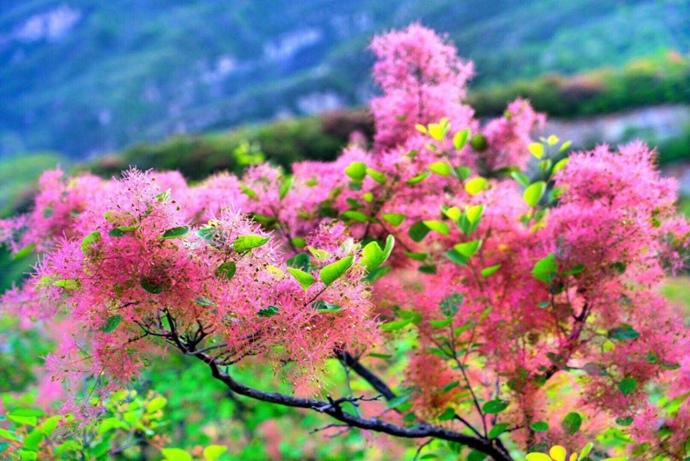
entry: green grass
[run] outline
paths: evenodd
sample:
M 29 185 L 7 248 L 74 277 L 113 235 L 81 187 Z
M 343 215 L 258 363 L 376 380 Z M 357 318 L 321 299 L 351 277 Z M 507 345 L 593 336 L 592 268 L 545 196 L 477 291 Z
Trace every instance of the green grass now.
M 37 180 L 43 171 L 53 169 L 59 165 L 64 168 L 69 166 L 68 160 L 57 154 L 49 152 L 22 154 L 0 160 L 0 216 L 7 216 L 21 209 L 25 209 L 29 202 Z

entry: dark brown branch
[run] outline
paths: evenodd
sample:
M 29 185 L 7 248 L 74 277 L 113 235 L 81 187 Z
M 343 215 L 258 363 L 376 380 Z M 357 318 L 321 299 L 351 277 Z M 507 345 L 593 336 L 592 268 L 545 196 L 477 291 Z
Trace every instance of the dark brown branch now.
M 278 393 L 268 392 L 249 387 L 237 381 L 229 374 L 223 371 L 212 356 L 205 354 L 197 354 L 196 357 L 208 364 L 211 369 L 213 377 L 222 382 L 235 393 L 257 400 L 284 406 L 314 410 L 319 411 L 350 426 L 403 438 L 426 438 L 431 437 L 444 440 L 457 442 L 470 448 L 487 454 L 497 461 L 512 461 L 511 457 L 499 448 L 495 447 L 491 441 L 470 436 L 430 424 L 424 423 L 409 427 L 401 426 L 375 418 L 363 418 L 343 411 L 341 405 L 342 399 L 332 400 L 328 402 L 314 399 L 300 398 Z
M 342 350 L 336 350 L 335 353 L 336 357 L 366 381 L 378 392 L 386 398 L 386 400 L 391 400 L 396 397 L 396 394 L 379 378 L 372 372 L 360 363 L 358 359 L 354 357 L 346 351 Z

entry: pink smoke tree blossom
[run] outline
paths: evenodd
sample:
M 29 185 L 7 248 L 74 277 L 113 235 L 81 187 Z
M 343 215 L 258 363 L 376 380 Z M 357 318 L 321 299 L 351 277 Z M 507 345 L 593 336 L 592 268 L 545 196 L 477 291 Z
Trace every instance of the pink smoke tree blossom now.
M 374 77 L 384 93 L 371 102 L 377 130 L 373 148 L 350 145 L 335 162 L 300 162 L 289 175 L 268 164 L 252 167 L 240 178 L 223 173 L 191 186 L 179 174 L 132 170 L 109 182 L 87 175 L 67 178 L 60 171 L 44 173 L 32 212 L 2 223 L 0 235 L 16 252 L 41 254 L 31 278 L 2 297 L 3 312 L 34 319 L 60 317 L 76 325 L 59 338 L 57 350 L 46 359 L 47 372 L 71 394 L 83 418 L 95 412 L 84 397 L 86 377 L 98 383 L 88 394 L 102 396 L 136 378 L 150 356 L 172 349 L 207 364 L 211 374 L 238 395 L 286 406 L 313 410 L 331 416 L 339 426 L 401 438 L 447 441 L 453 450 L 468 449 L 469 459 L 513 460 L 526 451 L 561 444 L 574 451 L 612 429 L 626 442 L 609 453 L 648 459 L 686 459 L 690 430 L 690 345 L 682 318 L 658 292 L 664 277 L 685 267 L 690 241 L 690 223 L 676 215 L 676 184 L 655 170 L 655 151 L 638 142 L 618 147 L 604 146 L 563 157 L 569 145 L 551 137 L 533 143 L 534 131 L 545 123 L 524 99 L 510 103 L 504 116 L 482 125 L 462 102 L 473 65 L 458 58 L 455 48 L 429 29 L 414 25 L 373 39 Z M 292 395 L 250 387 L 235 379 L 232 369 L 239 363 L 268 363 L 295 387 Z M 336 360 L 371 387 L 367 395 L 333 395 L 334 379 L 324 373 L 328 360 Z M 400 336 L 414 338 L 402 359 L 404 373 L 393 385 L 385 382 L 395 343 Z

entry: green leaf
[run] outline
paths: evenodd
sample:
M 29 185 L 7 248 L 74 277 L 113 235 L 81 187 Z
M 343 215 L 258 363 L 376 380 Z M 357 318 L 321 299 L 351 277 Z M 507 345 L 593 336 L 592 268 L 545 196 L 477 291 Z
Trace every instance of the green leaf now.
M 424 171 L 411 178 L 406 181 L 406 184 L 411 185 L 413 185 L 421 182 L 425 179 L 430 176 L 430 172 L 428 171 Z
M 526 455 L 526 461 L 552 461 L 551 457 L 543 453 L 540 453 L 536 452 L 534 453 L 530 453 Z
M 631 425 L 635 418 L 631 417 L 619 417 L 617 418 L 616 419 L 616 423 L 621 426 L 625 427 Z
M 323 300 L 317 300 L 311 305 L 314 309 L 321 313 L 332 313 L 341 311 L 343 309 L 342 306 L 336 305 Z
M 490 439 L 496 438 L 505 432 L 508 428 L 509 424 L 507 423 L 499 423 L 495 425 L 494 425 L 488 434 Z
M 209 445 L 204 449 L 203 454 L 205 461 L 217 461 L 220 456 L 227 452 L 228 448 L 226 446 L 218 445 Z
M 373 353 L 369 353 L 368 356 L 375 358 L 385 359 L 389 359 L 393 357 L 393 356 L 389 354 Z
M 459 253 L 467 258 L 474 256 L 481 246 L 483 240 L 475 240 L 473 241 L 467 242 L 454 245 L 454 249 Z
M 437 418 L 441 421 L 449 421 L 454 419 L 455 417 L 455 410 L 451 408 L 448 408 Z
M 226 261 L 219 266 L 215 271 L 215 276 L 219 278 L 224 278 L 228 280 L 232 280 L 232 279 L 236 273 L 237 267 L 235 261 Z
M 106 320 L 105 324 L 101 326 L 100 331 L 104 332 L 105 333 L 109 333 L 113 331 L 118 327 L 121 322 L 122 318 L 120 315 L 114 315 L 110 317 Z
M 459 220 L 462 214 L 458 207 L 452 206 L 454 207 L 444 207 L 442 211 L 443 211 L 444 215 L 448 217 L 450 219 L 455 222 Z
M 448 163 L 444 161 L 439 161 L 433 163 L 428 166 L 429 170 L 441 176 L 447 177 L 451 175 L 452 169 Z
M 156 200 L 158 200 L 160 202 L 167 202 L 169 199 L 171 195 L 171 189 L 167 189 L 167 190 L 155 196 Z
M 256 235 L 249 235 L 237 237 L 233 244 L 233 248 L 238 252 L 244 252 L 262 246 L 270 240 L 270 237 L 263 237 Z
M 383 214 L 382 218 L 387 222 L 396 227 L 398 226 L 405 220 L 406 216 L 405 214 L 393 213 L 385 213 L 387 214 Z
M 538 432 L 544 432 L 548 431 L 549 427 L 548 423 L 542 421 L 538 421 L 530 424 L 530 427 L 533 431 Z
M 464 300 L 464 295 L 457 293 L 444 297 L 439 304 L 440 309 L 444 316 L 448 317 L 452 317 L 456 315 L 458 311 Z
M 484 403 L 482 409 L 484 413 L 491 414 L 497 414 L 505 410 L 509 406 L 509 402 L 505 401 L 501 399 L 494 399 Z
M 268 307 L 258 310 L 258 316 L 266 318 L 274 316 L 278 314 L 279 313 L 279 309 L 278 307 L 273 305 L 269 305 Z
M 532 155 L 538 159 L 542 158 L 544 154 L 544 148 L 543 144 L 539 143 L 531 143 L 528 145 L 528 149 Z
M 572 141 L 568 140 L 563 143 L 559 149 L 559 153 L 566 151 L 572 144 Z
M 549 253 L 548 255 L 537 262 L 533 268 L 532 273 L 535 279 L 548 283 L 552 281 L 553 277 L 557 274 L 558 270 L 558 264 L 554 253 Z
M 241 186 L 241 192 L 248 196 L 250 199 L 254 200 L 258 200 L 259 198 L 257 193 L 253 190 L 252 189 L 245 186 Z
M 135 232 L 138 228 L 137 226 L 119 226 L 109 231 L 108 235 L 112 237 L 121 237 L 127 234 L 127 233 L 131 233 Z
M 90 256 L 93 250 L 93 245 L 97 244 L 101 239 L 101 235 L 99 231 L 95 231 L 85 236 L 81 243 L 81 247 L 82 253 L 86 256 Z
M 425 223 L 420 221 L 412 225 L 408 230 L 408 234 L 413 241 L 417 242 L 421 242 L 431 230 L 424 224 Z
M 12 441 L 17 441 L 20 440 L 16 437 L 10 432 L 2 428 L 0 428 L 0 438 L 1 438 Z
M 566 434 L 571 435 L 575 434 L 580 429 L 582 422 L 582 417 L 576 412 L 569 412 L 564 418 L 561 423 L 561 427 Z
M 488 455 L 480 451 L 476 450 L 472 450 L 468 455 L 467 457 L 467 461 L 484 461 L 487 457 Z
M 367 168 L 366 173 L 373 179 L 380 184 L 385 184 L 386 182 L 386 178 L 385 174 L 381 172 L 371 168 Z
M 167 404 L 167 398 L 160 396 L 158 396 L 149 401 L 146 406 L 147 413 L 153 413 L 164 408 Z
M 579 274 L 584 271 L 585 267 L 583 264 L 579 264 L 563 272 L 563 275 L 566 276 L 571 275 L 575 275 Z
M 428 254 L 427 253 L 417 252 L 413 252 L 405 251 L 404 254 L 410 258 L 414 260 L 420 261 L 424 261 L 428 256 Z
M 466 331 L 474 327 L 475 325 L 474 321 L 470 321 L 453 330 L 453 335 L 458 336 L 460 335 Z
M 346 201 L 349 206 L 353 209 L 357 209 L 362 208 L 365 206 L 363 204 L 353 198 L 346 198 Z
M 497 265 L 490 266 L 481 270 L 481 275 L 484 277 L 488 277 L 496 272 L 500 269 L 501 265 L 499 264 Z
M 372 284 L 384 276 L 392 270 L 391 266 L 383 266 L 375 269 L 367 274 L 368 275 L 362 279 L 366 282 Z
M 306 247 L 306 241 L 304 238 L 300 237 L 293 237 L 291 241 L 294 246 L 298 248 L 302 248 Z
M 23 450 L 23 449 L 18 451 L 19 456 L 21 461 L 34 461 L 38 459 L 38 454 L 36 451 L 30 450 Z
M 392 409 L 400 406 L 405 403 L 410 399 L 410 395 L 406 394 L 402 395 L 400 395 L 393 398 L 388 401 L 388 407 Z
M 456 264 L 461 265 L 463 266 L 467 264 L 468 261 L 466 257 L 454 249 L 452 249 L 445 252 L 445 256 L 450 260 Z
M 511 171 L 511 177 L 516 180 L 519 184 L 526 188 L 530 186 L 530 180 L 526 175 L 521 172 L 517 171 L 513 171 L 512 173 Z
M 189 227 L 187 226 L 179 226 L 181 227 L 177 227 L 166 230 L 163 235 L 163 239 L 173 239 L 181 237 L 185 235 L 189 232 Z
M 393 321 L 381 324 L 381 329 L 386 332 L 395 331 L 401 329 L 410 324 L 415 320 L 409 317 L 408 319 Z
M 36 426 L 37 422 L 37 418 L 36 417 L 26 416 L 22 416 L 10 414 L 8 414 L 7 419 L 18 424 L 24 425 L 35 426 Z
M 196 298 L 195 303 L 196 305 L 205 307 L 214 306 L 215 304 L 212 300 L 206 297 L 201 296 Z
M 470 176 L 472 172 L 470 168 L 462 166 L 458 166 L 460 167 L 455 167 L 453 170 L 453 175 L 462 180 L 462 181 L 466 180 Z
M 311 264 L 311 259 L 308 253 L 302 252 L 304 253 L 298 253 L 294 256 L 290 258 L 286 261 L 286 266 L 296 268 L 305 271 L 309 271 Z
M 161 452 L 165 458 L 166 461 L 193 461 L 192 456 L 185 451 L 181 449 L 177 448 L 162 448 Z
M 372 241 L 363 248 L 362 253 L 362 257 L 365 265 L 370 272 L 377 268 L 387 260 L 391 253 L 394 245 L 394 237 L 390 235 L 386 238 L 386 243 L 383 251 L 379 246 L 378 242 Z
M 621 341 L 631 340 L 639 338 L 640 334 L 629 325 L 622 325 L 609 330 L 607 336 L 609 339 Z
M 347 210 L 340 216 L 344 219 L 347 220 L 351 220 L 362 223 L 367 222 L 369 218 L 368 217 L 367 215 L 359 211 L 353 210 Z
M 40 417 L 45 416 L 45 411 L 35 408 L 17 408 L 10 411 L 7 415 L 26 417 Z
M 468 140 L 470 133 L 469 129 L 465 129 L 460 131 L 459 131 L 454 135 L 453 140 L 453 144 L 456 150 L 460 150 L 464 148 Z
M 465 214 L 469 222 L 473 224 L 477 223 L 481 219 L 485 206 L 483 205 L 477 205 L 469 208 Z
M 619 384 L 619 388 L 622 393 L 627 396 L 634 392 L 637 387 L 637 382 L 635 378 L 631 377 L 627 377 L 621 380 Z
M 448 326 L 452 323 L 453 319 L 451 318 L 445 318 L 447 319 L 439 320 L 430 320 L 428 323 L 432 326 L 436 328 L 442 328 Z
M 293 185 L 294 181 L 294 176 L 290 175 L 290 176 L 285 177 L 281 185 L 279 192 L 279 200 L 283 200 Z
M 326 266 L 321 269 L 319 276 L 321 280 L 324 284 L 328 286 L 330 285 L 346 273 L 348 269 L 352 266 L 353 260 L 353 256 L 348 256 Z
M 155 281 L 151 279 L 143 276 L 140 280 L 140 286 L 146 291 L 152 294 L 160 294 L 163 290 L 162 286 L 158 285 Z
M 363 162 L 352 162 L 345 170 L 345 174 L 349 177 L 355 181 L 361 182 L 366 175 L 367 165 Z
M 447 223 L 441 221 L 431 220 L 427 220 L 422 222 L 427 228 L 434 231 L 446 236 L 449 235 L 450 230 Z
M 67 290 L 75 290 L 79 288 L 79 281 L 75 279 L 62 279 L 53 282 L 53 286 L 57 286 Z
M 30 255 L 37 245 L 33 244 L 33 243 L 26 246 L 19 250 L 14 254 L 12 259 L 14 260 L 18 260 L 26 257 Z
M 565 168 L 569 162 L 569 158 L 567 157 L 566 157 L 557 162 L 554 166 L 552 172 L 554 175 Z
M 432 123 L 428 125 L 428 134 L 434 139 L 438 141 L 443 140 L 446 134 L 449 127 L 448 122 L 447 124 L 447 119 L 443 118 L 439 123 Z
M 310 287 L 316 282 L 315 278 L 310 274 L 297 268 L 289 267 L 287 269 L 290 274 L 298 281 L 302 288 L 306 291 Z
M 524 192 L 523 197 L 528 206 L 532 207 L 536 207 L 543 196 L 546 190 L 546 183 L 542 180 L 528 186 Z
M 480 193 L 480 192 L 484 190 L 487 184 L 487 180 L 482 177 L 475 177 L 467 182 L 465 185 L 465 189 L 468 194 L 472 195 L 476 195 Z
M 484 151 L 488 148 L 488 142 L 486 137 L 481 134 L 477 133 L 477 134 L 473 135 L 470 140 L 470 144 L 474 150 L 481 152 Z

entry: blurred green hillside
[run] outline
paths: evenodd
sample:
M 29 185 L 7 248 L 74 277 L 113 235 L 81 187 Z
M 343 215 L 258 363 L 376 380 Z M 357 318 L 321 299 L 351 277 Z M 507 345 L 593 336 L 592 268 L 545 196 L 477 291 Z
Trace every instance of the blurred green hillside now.
M 418 20 L 439 31 L 448 33 L 462 55 L 475 61 L 477 69 L 476 88 L 484 88 L 554 72 L 565 75 L 602 66 L 620 66 L 635 57 L 673 50 L 683 54 L 690 51 L 690 4 L 683 0 L 524 0 L 400 2 L 316 0 L 117 0 L 2 0 L 0 10 L 0 156 L 26 151 L 55 150 L 74 158 L 119 149 L 144 141 L 157 141 L 174 134 L 224 129 L 243 123 L 290 115 L 311 115 L 324 110 L 363 104 L 375 91 L 368 76 L 372 57 L 364 50 L 373 34 Z

